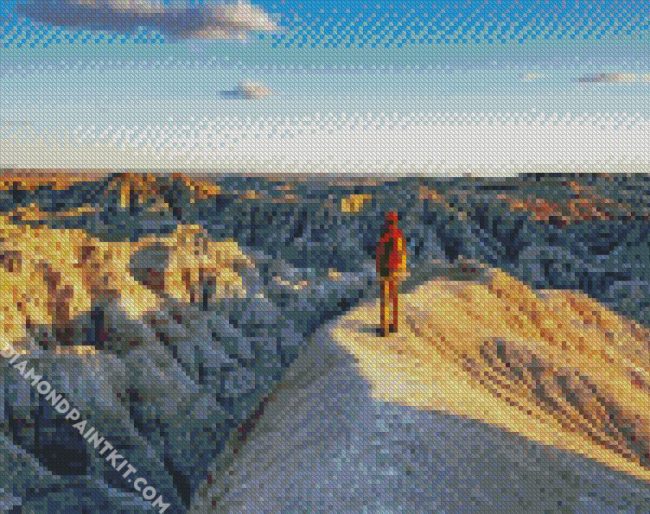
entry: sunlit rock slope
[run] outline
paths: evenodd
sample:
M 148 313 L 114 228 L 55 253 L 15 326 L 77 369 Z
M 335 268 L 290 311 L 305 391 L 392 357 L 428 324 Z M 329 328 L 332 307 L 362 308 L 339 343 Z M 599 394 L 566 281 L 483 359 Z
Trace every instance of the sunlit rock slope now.
M 340 300 L 346 305 L 358 298 L 367 281 L 362 275 L 330 275 L 296 270 L 259 252 L 249 256 L 233 241 L 212 241 L 200 227 L 180 225 L 168 235 L 147 236 L 135 241 L 100 241 L 83 231 L 16 224 L 5 217 L 0 219 L 0 336 L 11 344 L 108 439 L 147 477 L 177 510 L 184 510 L 191 495 L 232 431 L 244 422 L 294 358 L 307 330 L 340 311 Z M 30 391 L 30 385 L 4 360 L 0 365 L 0 443 L 8 449 L 0 454 L 1 487 L 14 495 L 25 508 L 57 510 L 56 505 L 71 505 L 79 496 L 88 499 L 87 508 L 104 505 L 110 511 L 140 505 L 123 479 L 40 397 Z M 19 474 L 9 473 L 18 462 L 25 470 Z
M 636 512 L 650 509 L 650 442 L 649 331 L 615 314 L 579 292 L 559 291 L 536 292 L 502 271 L 464 265 L 461 270 L 442 265 L 431 273 L 435 278 L 416 287 L 408 283 L 403 298 L 403 324 L 399 333 L 384 339 L 376 336 L 377 303 L 365 303 L 321 329 L 279 386 L 246 436 L 231 441 L 230 455 L 199 490 L 194 502 L 194 512 L 213 510 L 222 512 L 306 510 L 310 512 L 361 511 L 457 512 L 471 510 L 495 512 Z

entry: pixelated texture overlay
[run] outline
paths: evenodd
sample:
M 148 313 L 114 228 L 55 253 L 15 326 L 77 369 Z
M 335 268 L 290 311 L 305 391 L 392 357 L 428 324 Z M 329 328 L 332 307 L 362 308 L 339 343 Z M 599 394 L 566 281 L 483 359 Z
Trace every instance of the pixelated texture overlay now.
M 442 2 L 253 1 L 9 0 L 0 9 L 0 511 L 19 512 L 650 512 L 650 81 L 649 4 L 620 0 L 594 2 L 525 0 Z

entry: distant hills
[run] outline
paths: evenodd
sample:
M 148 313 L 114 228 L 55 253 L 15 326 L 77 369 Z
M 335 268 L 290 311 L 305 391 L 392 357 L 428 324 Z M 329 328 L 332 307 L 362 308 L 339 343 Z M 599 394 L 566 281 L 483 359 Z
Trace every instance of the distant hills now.
M 431 266 L 435 262 L 470 268 L 488 266 L 517 279 L 503 291 L 573 290 L 573 310 L 612 309 L 642 335 L 650 323 L 650 176 L 534 175 L 508 179 L 353 179 L 225 176 L 215 177 L 141 174 L 41 175 L 3 172 L 0 176 L 0 327 L 2 336 L 10 340 L 108 436 L 120 443 L 177 509 L 184 510 L 212 464 L 272 390 L 308 339 L 327 321 L 350 310 L 363 297 L 374 294 L 374 246 L 386 209 L 398 210 L 406 237 L 414 286 L 435 279 Z M 90 452 L 84 441 L 28 390 L 30 386 L 2 362 L 0 393 L 3 399 L 0 438 L 0 487 L 21 500 L 24 507 L 43 508 L 67 497 L 103 498 L 107 509 L 129 508 L 136 501 L 114 471 Z M 494 355 L 506 352 L 514 361 L 536 358 L 516 339 L 473 356 L 473 367 L 500 380 Z M 646 463 L 629 440 L 609 435 L 602 437 Z M 17 464 L 24 470 L 20 475 L 10 472 Z M 64 455 L 78 455 L 74 466 Z M 546 365 L 556 375 L 555 360 Z
M 298 268 L 358 271 L 373 258 L 375 238 L 385 209 L 399 210 L 413 263 L 433 258 L 453 260 L 462 255 L 501 268 L 535 287 L 579 289 L 613 308 L 644 323 L 650 322 L 648 299 L 650 279 L 650 175 L 531 175 L 502 179 L 461 178 L 441 179 L 409 178 L 353 179 L 225 176 L 210 178 L 177 174 L 155 175 L 125 173 L 79 179 L 80 175 L 19 179 L 14 172 L 0 177 L 0 211 L 22 223 L 42 223 L 55 228 L 81 228 L 105 240 L 136 240 L 147 234 L 170 233 L 179 224 L 202 226 L 213 240 L 234 239 L 242 246 L 285 260 Z

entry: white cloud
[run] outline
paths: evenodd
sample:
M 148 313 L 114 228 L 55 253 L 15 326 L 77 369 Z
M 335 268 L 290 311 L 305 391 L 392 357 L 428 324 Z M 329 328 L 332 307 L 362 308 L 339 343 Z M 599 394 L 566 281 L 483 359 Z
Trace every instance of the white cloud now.
M 241 96 L 242 98 L 249 99 L 261 99 L 269 96 L 273 93 L 270 88 L 262 84 L 257 83 L 248 81 L 243 81 L 238 84 L 237 91 Z
M 273 92 L 268 86 L 260 83 L 248 81 L 242 81 L 232 90 L 221 91 L 222 98 L 234 100 L 258 100 L 272 96 Z
M 521 80 L 527 82 L 532 82 L 542 80 L 546 78 L 547 77 L 543 74 L 535 72 L 529 72 L 527 73 L 526 73 L 521 76 Z
M 628 83 L 643 82 L 650 83 L 650 74 L 626 73 L 598 73 L 598 74 L 582 76 L 578 80 L 579 82 L 584 83 Z
M 157 30 L 172 37 L 206 39 L 244 39 L 250 32 L 267 31 L 274 31 L 278 29 L 276 22 L 262 9 L 247 2 L 188 5 L 166 5 L 159 1 L 151 0 L 22 0 L 17 7 L 19 13 L 36 21 L 67 27 L 124 32 L 131 32 L 143 27 Z

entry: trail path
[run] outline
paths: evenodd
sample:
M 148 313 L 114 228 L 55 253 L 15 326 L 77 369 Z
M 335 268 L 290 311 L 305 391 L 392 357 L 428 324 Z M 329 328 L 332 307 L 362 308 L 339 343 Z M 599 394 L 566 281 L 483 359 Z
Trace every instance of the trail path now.
M 445 348 L 431 343 L 436 329 L 435 310 L 443 317 L 442 304 L 462 297 L 469 307 L 472 303 L 467 288 L 484 288 L 488 285 L 447 279 L 430 282 L 404 295 L 405 322 L 400 333 L 385 339 L 375 336 L 376 301 L 367 302 L 323 327 L 288 371 L 246 439 L 238 445 L 231 462 L 200 487 L 192 506 L 194 512 L 544 512 L 650 512 L 650 483 L 611 468 L 625 468 L 627 461 L 614 455 L 607 466 L 578 454 L 590 455 L 590 441 L 581 434 L 570 434 L 541 410 L 531 414 L 506 403 L 471 378 Z M 580 452 L 557 448 L 556 442 Z

